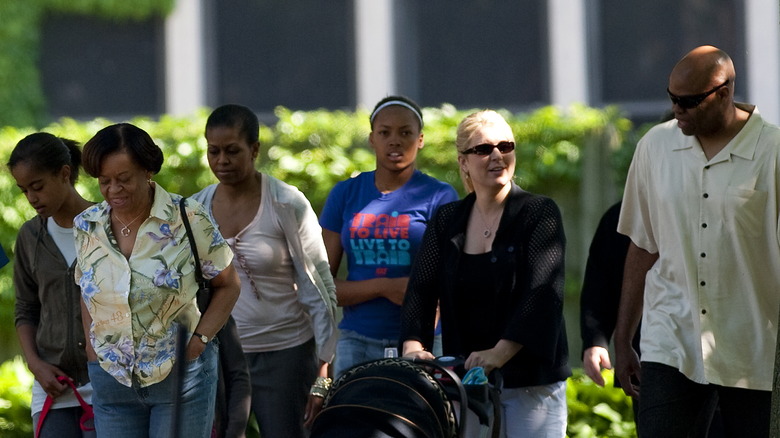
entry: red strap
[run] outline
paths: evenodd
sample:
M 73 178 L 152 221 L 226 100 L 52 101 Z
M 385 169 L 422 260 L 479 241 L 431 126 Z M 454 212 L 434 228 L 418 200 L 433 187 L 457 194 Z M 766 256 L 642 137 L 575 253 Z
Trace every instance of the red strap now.
M 70 386 L 79 402 L 83 411 L 83 413 L 80 419 L 80 428 L 84 431 L 90 431 L 94 430 L 94 427 L 86 426 L 85 424 L 94 417 L 92 406 L 85 402 L 81 396 L 74 383 L 67 376 L 58 376 L 57 379 L 60 382 L 66 383 Z M 36 428 L 35 436 L 38 437 L 44 420 L 49 411 L 50 410 L 54 400 L 51 396 L 47 395 Z

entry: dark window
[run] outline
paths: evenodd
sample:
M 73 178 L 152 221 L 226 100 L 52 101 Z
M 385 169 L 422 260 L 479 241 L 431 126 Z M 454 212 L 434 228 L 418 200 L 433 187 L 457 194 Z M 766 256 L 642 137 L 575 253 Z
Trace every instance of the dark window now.
M 65 116 L 80 118 L 92 118 L 98 116 L 118 118 L 140 115 L 158 115 L 164 111 L 164 99 L 163 18 L 156 18 L 139 21 L 131 20 L 112 20 L 78 15 L 60 14 L 50 14 L 43 19 L 40 58 L 41 74 L 48 115 L 54 118 Z
M 485 107 L 522 108 L 542 104 L 548 100 L 547 35 L 545 2 L 533 0 L 484 0 L 462 1 L 436 0 L 402 0 L 402 7 L 395 24 L 396 32 L 399 91 L 417 98 L 423 106 L 437 106 L 446 102 L 461 108 Z
M 697 46 L 708 44 L 716 46 L 726 51 L 734 61 L 738 76 L 737 94 L 746 92 L 745 83 L 738 78 L 746 78 L 743 3 L 737 0 L 661 0 L 642 2 L 627 2 L 620 0 L 601 0 L 595 15 L 596 35 L 596 51 L 599 55 L 593 82 L 602 91 L 593 95 L 604 103 L 653 102 L 657 104 L 646 107 L 651 111 L 669 108 L 666 90 L 669 75 L 676 62 L 686 53 Z
M 271 111 L 277 105 L 304 110 L 320 108 L 338 109 L 354 106 L 354 55 L 352 2 L 347 0 L 305 0 L 292 2 L 284 0 L 222 0 L 213 4 L 207 15 L 216 18 L 209 23 L 213 28 L 208 32 L 213 53 L 208 58 L 210 74 L 215 76 L 216 89 L 209 93 L 210 105 L 217 105 L 230 102 L 244 104 L 259 112 Z

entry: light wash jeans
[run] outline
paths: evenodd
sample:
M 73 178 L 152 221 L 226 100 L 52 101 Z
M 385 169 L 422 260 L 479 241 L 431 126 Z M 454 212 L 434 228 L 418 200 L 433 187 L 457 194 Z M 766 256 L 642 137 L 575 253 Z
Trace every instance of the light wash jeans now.
M 544 438 L 562 438 L 566 436 L 567 418 L 568 414 L 566 398 L 566 381 L 560 381 L 553 384 L 518 388 L 504 388 L 501 393 L 502 413 L 502 431 L 501 436 L 505 438 L 525 437 Z
M 340 334 L 337 346 L 336 355 L 334 363 L 334 377 L 338 378 L 346 371 L 354 366 L 362 363 L 379 359 L 385 357 L 385 348 L 394 348 L 398 349 L 398 343 L 397 339 L 377 339 L 361 335 L 354 331 L 350 330 L 340 330 Z M 400 356 L 400 350 L 395 356 Z
M 117 438 L 173 438 L 171 429 L 174 410 L 174 374 L 172 373 L 161 382 L 143 388 L 134 382 L 132 387 L 126 387 L 105 371 L 95 361 L 88 363 L 89 376 L 93 386 L 92 400 L 95 419 L 95 426 L 98 437 Z M 210 342 L 198 358 L 188 363 L 181 395 L 181 407 L 179 433 L 180 437 L 209 438 L 211 434 L 218 375 L 217 369 L 218 357 L 218 348 L 215 342 Z

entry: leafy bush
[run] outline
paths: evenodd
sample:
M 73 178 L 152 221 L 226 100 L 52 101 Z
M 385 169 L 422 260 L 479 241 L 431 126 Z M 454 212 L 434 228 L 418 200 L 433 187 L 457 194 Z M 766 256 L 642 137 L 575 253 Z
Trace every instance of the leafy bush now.
M 320 212 L 329 191 L 335 183 L 375 167 L 374 155 L 367 142 L 369 130 L 368 114 L 363 111 L 294 111 L 281 107 L 276 110 L 274 123 L 260 126 L 261 153 L 257 165 L 260 170 L 298 187 L 308 197 L 316 211 Z M 562 194 L 578 202 L 582 155 L 606 136 L 611 136 L 610 162 L 605 162 L 605 174 L 624 175 L 630 155 L 622 139 L 631 138 L 631 123 L 614 108 L 601 109 L 573 106 L 565 110 L 547 106 L 531 113 L 512 114 L 502 110 L 514 131 L 517 143 L 517 180 L 526 189 L 555 197 Z M 136 118 L 129 121 L 150 133 L 165 154 L 163 169 L 154 179 L 171 192 L 189 195 L 216 181 L 208 167 L 205 156 L 206 144 L 202 134 L 209 111 L 204 109 L 186 117 Z M 457 124 L 469 112 L 446 105 L 439 108 L 425 108 L 425 147 L 420 151 L 417 166 L 425 172 L 463 191 L 457 170 L 454 141 Z M 17 232 L 23 222 L 36 214 L 16 186 L 10 172 L 0 172 L 0 202 L 3 206 L 3 215 L 0 219 L 0 242 L 10 257 Z M 16 341 L 13 326 L 13 292 L 10 266 L 0 271 L 0 322 L 0 351 L 12 351 Z M 84 122 L 65 118 L 41 130 L 84 143 L 99 129 L 115 122 L 100 118 Z M 4 164 L 16 143 L 35 129 L 6 126 L 0 129 L 0 154 Z M 98 201 L 102 199 L 95 180 L 83 175 L 76 186 L 87 199 Z M 568 275 L 577 280 L 568 283 L 567 289 L 577 289 L 578 275 Z M 576 208 L 571 207 L 569 217 L 576 217 Z M 577 264 L 566 264 L 570 269 Z M 555 199 L 563 204 L 567 200 Z
M 33 437 L 33 428 L 31 420 L 31 391 L 33 378 L 20 355 L 13 359 L 0 364 L 0 436 L 5 438 L 28 437 Z
M 631 398 L 626 396 L 621 388 L 613 388 L 614 376 L 612 370 L 604 370 L 602 374 L 605 380 L 605 387 L 600 387 L 584 374 L 582 369 L 576 368 L 567 385 L 567 399 L 569 414 L 568 420 L 567 435 L 572 438 L 584 438 L 601 437 L 620 438 L 637 437 Z
M 0 125 L 25 126 L 38 123 L 44 118 L 45 103 L 38 66 L 41 23 L 45 14 L 54 12 L 58 13 L 81 14 L 117 20 L 137 20 L 156 15 L 161 16 L 167 15 L 173 8 L 175 0 L 135 0 L 131 2 L 120 0 L 39 0 L 9 1 L 0 1 L 0 16 L 4 17 L 3 25 L 0 29 L 0 82 L 15 85 L 0 87 Z
M 547 107 L 528 113 L 513 114 L 501 111 L 513 129 L 517 144 L 517 160 L 516 177 L 519 184 L 528 190 L 553 196 L 564 194 L 578 202 L 583 156 L 593 147 L 604 147 L 604 140 L 609 146 L 603 172 L 619 187 L 631 156 L 632 147 L 628 146 L 636 136 L 629 121 L 614 108 L 597 109 L 580 106 L 564 109 Z M 335 183 L 375 167 L 374 155 L 367 142 L 369 130 L 368 112 L 294 111 L 281 107 L 276 109 L 274 122 L 260 127 L 261 154 L 257 164 L 258 169 L 300 188 L 310 200 L 316 212 L 320 212 L 330 190 Z M 165 154 L 163 169 L 154 179 L 169 191 L 189 195 L 216 181 L 209 169 L 205 158 L 206 144 L 203 133 L 208 110 L 204 109 L 186 117 L 136 118 L 129 121 L 150 133 Z M 439 179 L 448 182 L 463 193 L 457 170 L 454 141 L 457 124 L 469 111 L 446 105 L 439 108 L 424 108 L 425 126 L 425 146 L 418 155 L 418 168 Z M 13 261 L 13 245 L 18 228 L 35 213 L 16 186 L 10 172 L 0 172 L 0 204 L 4 207 L 0 222 L 0 242 Z M 0 271 L 0 360 L 6 359 L 18 349 L 13 324 L 13 294 L 10 265 Z M 99 118 L 85 123 L 65 118 L 40 130 L 85 143 L 95 132 L 115 121 Z M 0 153 L 3 165 L 17 141 L 36 130 L 6 126 L 0 129 Z M 77 184 L 78 190 L 88 199 L 98 201 L 102 199 L 95 180 L 84 175 Z M 567 273 L 567 290 L 577 290 L 578 275 Z M 9 382 L 0 382 L 0 392 L 9 390 Z M 569 207 L 569 217 L 577 218 L 575 208 Z M 575 417 L 582 415 L 582 407 L 573 410 Z M 570 387 L 581 387 L 576 378 Z M 562 205 L 569 201 L 556 198 Z M 577 265 L 567 263 L 567 270 Z

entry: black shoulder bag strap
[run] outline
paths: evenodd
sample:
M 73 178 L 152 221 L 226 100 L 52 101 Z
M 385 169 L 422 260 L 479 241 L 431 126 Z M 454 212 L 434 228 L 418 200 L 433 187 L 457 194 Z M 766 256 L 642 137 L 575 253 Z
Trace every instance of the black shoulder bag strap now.
M 182 219 L 195 261 L 195 275 L 198 286 L 197 299 L 198 306 L 201 312 L 205 312 L 210 302 L 211 296 L 210 282 L 204 279 L 202 273 L 200 259 L 198 253 L 197 247 L 191 228 L 187 215 L 185 207 L 185 202 L 186 198 L 182 197 L 179 203 Z

